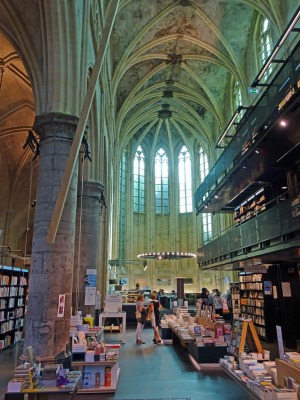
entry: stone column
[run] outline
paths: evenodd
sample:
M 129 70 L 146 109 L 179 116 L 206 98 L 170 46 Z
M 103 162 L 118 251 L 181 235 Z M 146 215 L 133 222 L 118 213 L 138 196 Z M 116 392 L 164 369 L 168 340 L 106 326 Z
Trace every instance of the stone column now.
M 99 201 L 100 196 L 104 189 L 104 187 L 101 183 L 88 181 L 79 182 L 78 189 L 76 220 L 75 250 L 74 265 L 72 303 L 73 314 L 80 310 L 83 316 L 87 314 L 94 315 L 95 310 L 94 306 L 85 305 L 85 290 L 86 286 L 85 279 L 87 269 L 97 269 L 98 265 L 99 233 L 100 218 L 99 211 L 100 206 Z M 97 284 L 97 290 L 99 289 Z
M 71 308 L 73 273 L 74 247 L 78 176 L 78 164 L 74 171 L 54 244 L 50 244 L 45 241 L 58 193 L 61 189 L 61 183 L 63 175 L 78 121 L 78 118 L 68 115 L 56 113 L 52 113 L 36 117 L 35 124 L 35 130 L 40 137 L 40 155 L 32 250 L 29 285 L 28 308 L 25 327 L 25 356 L 27 346 L 32 346 L 36 357 L 44 361 L 62 360 L 70 355 L 68 351 Z M 65 295 L 65 303 L 64 312 L 58 317 L 59 295 Z

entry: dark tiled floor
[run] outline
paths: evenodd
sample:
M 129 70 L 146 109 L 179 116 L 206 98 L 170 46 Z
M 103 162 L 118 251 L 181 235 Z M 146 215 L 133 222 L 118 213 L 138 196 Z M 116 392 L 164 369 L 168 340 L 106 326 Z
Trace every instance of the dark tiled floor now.
M 156 345 L 152 344 L 153 332 L 150 327 L 145 329 L 143 337 L 147 344 L 141 345 L 135 345 L 135 330 L 133 325 L 127 329 L 126 344 L 122 344 L 119 360 L 119 365 L 121 370 L 116 393 L 111 395 L 105 394 L 94 396 L 77 395 L 76 399 L 84 400 L 101 399 L 107 400 L 112 399 L 118 400 L 149 399 L 154 400 L 185 399 L 196 400 L 200 399 L 211 400 L 247 400 L 251 398 L 244 390 L 222 371 L 217 366 L 201 368 L 194 364 L 185 349 L 167 344 Z M 21 346 L 16 346 L 0 352 L 0 400 L 4 399 L 7 383 L 13 374 L 14 367 L 17 362 L 16 353 L 22 351 Z M 105 334 L 106 341 L 120 341 L 120 333 Z

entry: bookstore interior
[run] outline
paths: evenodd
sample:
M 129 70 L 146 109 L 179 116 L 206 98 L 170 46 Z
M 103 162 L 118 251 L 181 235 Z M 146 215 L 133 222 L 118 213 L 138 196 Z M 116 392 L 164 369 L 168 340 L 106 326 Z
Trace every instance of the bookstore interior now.
M 138 254 L 136 260 L 121 260 L 133 267 L 137 266 L 145 272 L 148 266 L 145 259 L 157 264 L 163 259 L 175 264 L 179 260 L 197 258 L 198 277 L 172 275 L 171 279 L 167 270 L 151 279 L 160 285 L 159 289 L 140 284 L 136 278 L 120 272 L 119 260 L 109 260 L 106 272 L 101 271 L 101 284 L 95 268 L 87 269 L 79 280 L 82 289 L 74 294 L 82 299 L 82 310 L 73 311 L 72 287 L 67 296 L 62 291 L 53 308 L 58 311 L 52 318 L 58 326 L 67 326 L 67 347 L 70 357 L 51 359 L 35 356 L 32 346 L 28 346 L 18 360 L 5 394 L 5 400 L 42 398 L 46 400 L 76 398 L 116 392 L 121 371 L 119 362 L 129 329 L 141 325 L 141 316 L 135 307 L 141 294 L 143 303 L 147 309 L 155 292 L 161 308 L 158 328 L 162 343 L 183 347 L 197 365 L 208 364 L 223 371 L 255 399 L 268 400 L 300 400 L 300 350 L 299 287 L 300 273 L 299 232 L 300 210 L 299 180 L 300 176 L 299 159 L 300 42 L 295 39 L 286 59 L 272 62 L 279 65 L 271 85 L 259 84 L 265 90 L 254 105 L 247 108 L 239 106 L 235 117 L 243 111 L 238 125 L 232 118 L 220 140 L 226 140 L 221 154 L 195 193 L 196 215 L 220 212 L 228 213 L 233 222 L 232 228 L 214 240 L 204 241 L 197 250 L 197 254 L 169 252 Z M 29 314 L 30 284 L 34 276 L 28 263 L 23 267 L 17 266 L 12 255 L 12 265 L 0 265 L 0 351 L 4 352 L 28 336 L 26 330 Z M 268 69 L 282 44 L 291 33 L 299 35 L 299 27 L 295 28 L 300 12 L 298 7 L 289 26 L 279 38 L 277 50 L 265 60 L 264 72 Z M 228 268 L 233 279 L 223 278 L 221 288 L 215 288 L 211 282 L 201 289 L 199 275 L 216 271 L 221 274 Z M 280 116 L 294 116 L 294 131 L 282 142 L 281 131 L 274 127 Z M 169 68 L 181 65 L 176 54 L 167 54 Z M 272 259 L 272 249 L 282 250 L 285 259 L 278 261 Z M 253 186 L 247 183 L 246 165 L 253 169 Z M 272 359 L 268 344 L 276 346 L 280 357 Z M 102 191 L 96 205 L 107 208 Z M 105 340 L 108 333 L 117 333 L 115 342 Z M 192 1 L 177 1 L 181 8 L 189 7 Z M 237 128 L 234 137 L 226 134 L 231 127 Z M 145 322 L 150 327 L 154 317 L 148 314 Z M 168 104 L 161 112 L 164 118 L 170 112 Z M 256 88 L 260 79 L 259 75 L 250 88 Z M 88 145 L 82 140 L 86 147 L 84 158 L 89 157 Z M 173 92 L 166 91 L 163 96 L 173 98 Z M 2 248 L 0 254 L 4 260 L 9 259 Z M 95 251 L 88 238 L 86 247 Z M 168 281 L 168 290 L 162 290 L 163 283 Z M 261 258 L 254 256 L 260 251 L 265 251 Z M 212 23 L 209 30 L 214 31 L 217 27 Z M 170 139 L 172 135 L 168 127 L 166 134 Z M 216 64 L 225 62 L 223 55 Z M 105 289 L 101 294 L 99 289 L 100 283 Z M 168 86 L 177 83 L 168 79 Z M 47 258 L 48 246 L 42 255 Z M 184 62 L 185 73 L 190 66 Z M 259 152 L 262 156 L 258 162 L 256 156 Z M 171 223 L 166 231 L 171 235 Z M 191 106 L 190 114 L 197 113 Z M 66 213 L 72 214 L 74 210 L 70 208 Z M 49 301 L 53 307 L 54 295 Z M 282 170 L 286 172 L 282 183 Z M 179 90 L 184 86 L 177 82 Z M 70 309 L 70 318 L 65 321 Z M 180 30 L 179 39 L 184 36 Z

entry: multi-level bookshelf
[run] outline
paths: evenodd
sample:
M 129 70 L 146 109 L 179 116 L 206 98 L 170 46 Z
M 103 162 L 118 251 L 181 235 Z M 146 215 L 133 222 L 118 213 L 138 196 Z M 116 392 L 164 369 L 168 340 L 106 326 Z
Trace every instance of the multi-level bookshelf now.
M 240 283 L 238 282 L 234 282 L 230 284 L 230 290 L 232 306 L 232 314 L 233 320 L 235 320 L 239 318 L 240 314 Z
M 28 283 L 28 270 L 14 267 L 4 266 L 0 266 L 0 349 L 3 349 L 13 343 L 15 343 L 21 339 L 23 330 L 25 313 L 26 313 L 26 298 Z
M 268 326 L 266 323 L 266 312 L 264 290 L 264 283 L 263 274 L 243 274 L 239 276 L 240 280 L 240 298 L 241 316 L 247 318 L 251 318 L 256 328 L 257 332 L 260 337 L 264 339 L 268 339 Z
M 241 224 L 254 217 L 266 209 L 266 195 L 263 188 L 251 196 L 238 207 L 234 210 L 234 217 L 235 225 L 237 226 Z

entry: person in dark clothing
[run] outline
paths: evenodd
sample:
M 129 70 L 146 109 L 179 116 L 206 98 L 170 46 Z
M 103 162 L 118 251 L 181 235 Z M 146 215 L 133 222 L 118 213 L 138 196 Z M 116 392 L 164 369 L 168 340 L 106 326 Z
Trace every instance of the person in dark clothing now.
M 208 305 L 208 299 L 207 290 L 206 288 L 202 288 L 201 292 L 198 298 L 197 304 L 196 304 L 198 309 L 201 310 L 203 309 L 205 305 Z

